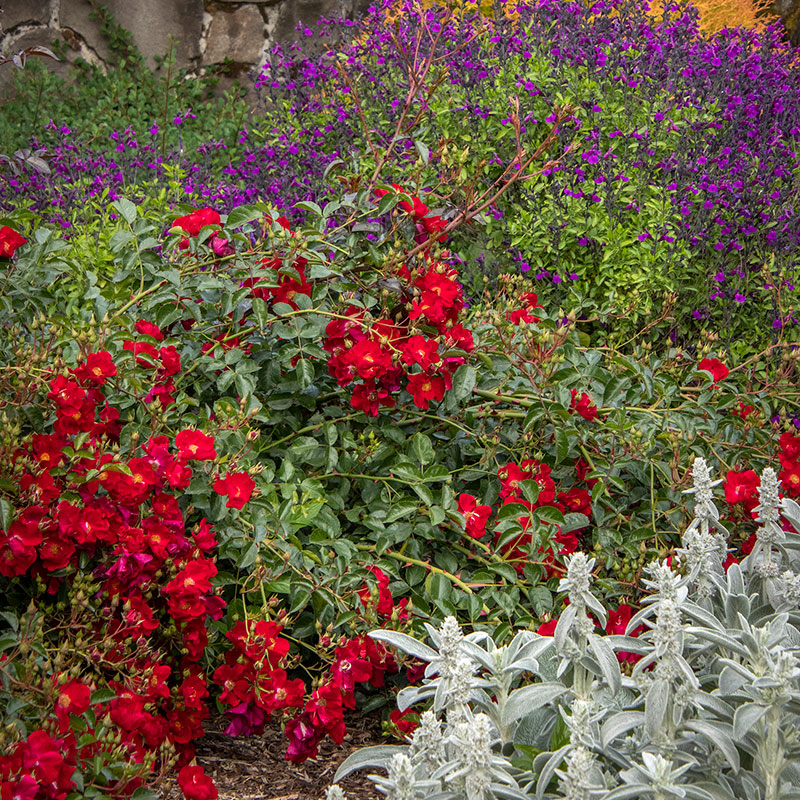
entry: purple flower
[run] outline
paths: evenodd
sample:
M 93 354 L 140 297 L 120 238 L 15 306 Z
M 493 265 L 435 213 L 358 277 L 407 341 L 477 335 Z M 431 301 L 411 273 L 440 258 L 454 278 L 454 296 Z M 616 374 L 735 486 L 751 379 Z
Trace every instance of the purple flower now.
M 743 303 L 746 301 L 746 297 L 742 294 L 737 292 L 734 297 L 735 301 L 738 303 Z

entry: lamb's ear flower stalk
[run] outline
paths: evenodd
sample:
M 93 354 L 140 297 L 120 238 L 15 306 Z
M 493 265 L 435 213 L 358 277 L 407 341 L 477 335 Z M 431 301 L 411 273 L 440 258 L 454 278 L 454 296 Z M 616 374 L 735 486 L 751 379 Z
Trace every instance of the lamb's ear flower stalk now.
M 653 649 L 635 665 L 632 676 L 645 696 L 644 724 L 649 736 L 654 740 L 662 753 L 670 758 L 676 747 L 676 733 L 687 707 L 691 705 L 699 688 L 699 682 L 684 655 L 684 628 L 681 607 L 688 597 L 687 579 L 677 575 L 665 561 L 651 565 L 647 571 L 653 578 L 643 582 L 657 593 L 650 599 L 650 607 L 642 618 L 655 614 L 651 632 L 641 638 L 649 638 Z M 653 664 L 652 672 L 646 671 Z
M 566 757 L 566 770 L 556 770 L 559 780 L 559 787 L 563 800 L 594 800 L 606 790 L 596 784 L 595 777 L 598 770 L 594 753 L 582 746 L 577 746 Z
M 756 533 L 756 541 L 743 567 L 762 580 L 763 594 L 769 595 L 773 600 L 779 583 L 778 579 L 781 573 L 782 550 L 787 536 L 780 526 L 781 502 L 779 494 L 780 483 L 773 468 L 768 467 L 763 470 L 758 491 L 760 503 L 753 509 L 757 512 L 756 520 L 759 524 Z
M 700 457 L 696 457 L 692 467 L 693 488 L 683 492 L 694 494 L 696 501 L 693 512 L 694 516 L 682 537 L 683 547 L 677 551 L 680 563 L 685 566 L 696 588 L 698 601 L 706 601 L 714 589 L 722 587 L 724 580 L 724 569 L 722 565 L 727 553 L 727 542 L 728 532 L 720 521 L 719 512 L 714 503 L 713 496 L 713 488 L 721 483 L 721 480 L 712 481 L 706 461 Z
M 573 669 L 573 691 L 578 698 L 588 698 L 591 692 L 592 682 L 591 676 L 582 662 L 590 646 L 597 646 L 597 637 L 594 637 L 594 623 L 586 611 L 592 611 L 604 627 L 606 623 L 607 615 L 603 606 L 590 590 L 595 559 L 589 558 L 582 552 L 576 552 L 569 557 L 566 574 L 560 581 L 558 590 L 567 592 L 569 604 L 560 617 L 555 631 L 554 640 L 557 651 L 562 658 L 559 675 L 572 663 Z

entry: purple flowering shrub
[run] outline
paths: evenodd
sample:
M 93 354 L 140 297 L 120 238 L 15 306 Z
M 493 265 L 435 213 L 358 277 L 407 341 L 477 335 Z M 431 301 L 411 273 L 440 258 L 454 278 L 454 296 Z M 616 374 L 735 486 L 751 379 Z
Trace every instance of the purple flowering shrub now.
M 319 37 L 349 32 L 349 42 L 317 55 L 305 55 L 299 47 L 275 48 L 255 81 L 260 95 L 258 116 L 226 138 L 190 148 L 159 149 L 159 135 L 133 129 L 107 134 L 106 145 L 88 147 L 66 133 L 49 155 L 52 176 L 27 174 L 0 188 L 0 201 L 6 209 L 25 201 L 65 225 L 79 218 L 91 198 L 164 192 L 167 201 L 191 200 L 226 211 L 248 201 L 267 200 L 296 222 L 304 214 L 294 206 L 305 199 L 320 202 L 358 188 L 355 178 L 389 150 L 382 180 L 414 189 L 433 212 L 450 220 L 478 189 L 513 167 L 520 148 L 532 152 L 552 130 L 557 105 L 573 107 L 546 156 L 470 226 L 464 226 L 449 242 L 473 293 L 501 271 L 524 271 L 546 301 L 602 317 L 609 312 L 633 325 L 661 317 L 664 325 L 651 330 L 687 340 L 704 327 L 723 330 L 731 341 L 778 337 L 783 327 L 794 325 L 795 250 L 798 232 L 795 210 L 796 138 L 800 130 L 800 86 L 796 54 L 772 27 L 763 32 L 728 29 L 710 37 L 700 32 L 697 9 L 684 3 L 669 3 L 658 20 L 639 2 L 558 3 L 547 0 L 521 5 L 514 17 L 418 8 L 382 0 L 358 23 L 334 19 L 319 26 Z M 432 49 L 435 60 L 422 85 L 413 84 L 408 77 Z
M 516 144 L 510 110 L 518 100 L 522 137 L 540 143 L 547 128 L 552 103 L 563 99 L 577 106 L 572 123 L 561 130 L 562 146 L 575 138 L 578 145 L 564 162 L 511 190 L 486 219 L 481 234 L 462 238 L 454 248 L 483 271 L 507 268 L 509 250 L 518 268 L 537 278 L 540 292 L 564 303 L 564 285 L 570 285 L 601 306 L 609 302 L 635 323 L 653 314 L 666 295 L 676 299 L 668 324 L 674 334 L 690 335 L 704 319 L 740 338 L 743 318 L 750 338 L 793 325 L 794 255 L 798 230 L 794 211 L 795 139 L 800 129 L 796 56 L 772 27 L 764 33 L 727 29 L 710 38 L 701 33 L 695 7 L 670 3 L 657 21 L 638 2 L 560 3 L 542 2 L 521 7 L 518 22 L 504 18 L 451 21 L 437 43 L 441 84 L 419 87 L 419 123 L 433 152 L 419 184 L 441 190 L 432 197 L 458 203 L 457 187 L 477 174 L 489 176 L 511 162 Z M 266 105 L 297 125 L 287 136 L 312 142 L 317 151 L 347 159 L 369 157 L 371 149 L 386 147 L 398 118 L 408 55 L 423 20 L 409 8 L 400 20 L 387 24 L 384 10 L 377 8 L 359 27 L 360 35 L 337 57 L 301 58 L 276 52 L 256 83 L 266 94 Z M 411 136 L 397 145 L 393 180 L 403 181 L 418 161 Z M 464 149 L 463 171 L 454 173 L 445 162 L 448 148 Z M 433 30 L 443 18 L 442 9 L 426 10 L 423 23 Z

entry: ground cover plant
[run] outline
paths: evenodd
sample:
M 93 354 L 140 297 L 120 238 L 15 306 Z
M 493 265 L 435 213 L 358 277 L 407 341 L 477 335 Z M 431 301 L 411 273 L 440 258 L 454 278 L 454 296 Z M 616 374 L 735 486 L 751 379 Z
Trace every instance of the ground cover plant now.
M 118 171 L 84 215 L 77 206 L 95 191 L 64 179 L 85 150 L 53 158 L 32 199 L 63 189 L 61 209 L 13 208 L 0 220 L 2 436 L 0 440 L 0 587 L 7 601 L 0 613 L 0 797 L 151 797 L 163 775 L 173 769 L 187 798 L 213 798 L 217 791 L 193 757 L 208 714 L 224 713 L 231 736 L 258 735 L 271 718 L 284 724 L 288 760 L 313 758 L 324 736 L 342 742 L 345 709 L 384 709 L 395 733 L 410 732 L 417 719 L 394 705 L 394 696 L 424 698 L 426 649 L 395 650 L 450 616 L 488 648 L 539 642 L 532 631 L 554 634 L 568 685 L 558 703 L 589 691 L 591 679 L 613 688 L 657 642 L 632 636 L 652 608 L 645 566 L 653 559 L 672 559 L 679 592 L 702 576 L 703 625 L 725 583 L 789 566 L 780 521 L 790 542 L 800 482 L 796 358 L 791 326 L 775 327 L 765 347 L 757 349 L 759 316 L 742 314 L 743 356 L 735 356 L 721 331 L 684 344 L 680 335 L 653 344 L 609 301 L 536 292 L 526 271 L 494 272 L 490 257 L 515 199 L 549 184 L 580 152 L 575 97 L 553 95 L 534 135 L 523 131 L 525 108 L 511 107 L 501 164 L 488 165 L 432 135 L 441 46 L 457 65 L 487 25 L 499 37 L 505 22 L 456 14 L 438 30 L 435 8 L 416 27 L 400 20 L 394 36 L 416 36 L 420 48 L 392 77 L 398 109 L 379 113 L 362 101 L 357 55 L 339 75 L 352 86 L 341 124 L 357 121 L 373 142 L 341 164 L 333 130 L 321 130 L 328 176 L 296 169 L 311 152 L 287 132 L 281 203 L 244 203 L 234 180 L 211 203 L 200 202 L 179 161 L 155 178 L 130 180 L 125 165 L 101 154 L 84 169 Z M 640 743 L 656 742 L 637 765 L 606 757 L 589 736 L 578 759 L 554 704 L 547 707 L 546 740 L 522 743 L 524 781 L 550 793 L 553 774 L 599 758 L 614 792 L 613 769 L 639 790 L 687 746 L 705 748 L 710 730 L 727 735 L 739 688 L 713 721 L 686 704 L 662 743 L 647 707 L 643 683 L 615 701 Z M 777 699 L 763 728 L 753 709 L 737 741 L 744 792 L 776 792 L 796 777 L 765 755 L 760 738 L 774 728 Z M 744 584 L 729 584 L 749 627 L 776 609 L 775 635 L 794 649 L 792 609 L 777 604 L 779 584 L 766 582 L 748 613 Z M 712 513 L 708 496 L 689 508 L 681 492 L 702 478 L 699 457 L 725 476 L 725 507 Z M 711 653 L 692 638 L 670 664 L 697 667 L 704 689 L 721 675 Z M 271 87 L 296 94 L 299 118 L 322 119 L 332 111 L 314 86 Z M 751 644 L 740 638 L 708 640 L 723 659 Z M 249 151 L 252 188 L 263 196 L 261 152 Z M 586 625 L 585 605 L 609 636 L 595 636 Z M 599 600 L 575 588 L 582 567 Z M 397 768 L 379 787 L 401 796 Z M 441 777 L 457 788 L 459 767 L 442 767 Z M 709 520 L 726 528 L 726 545 L 707 530 Z M 780 472 L 761 482 L 759 472 L 779 462 Z M 678 685 L 654 691 L 651 708 Z M 572 795 L 601 790 L 577 783 Z M 541 693 L 536 681 L 516 692 Z M 519 729 L 514 717 L 500 735 Z

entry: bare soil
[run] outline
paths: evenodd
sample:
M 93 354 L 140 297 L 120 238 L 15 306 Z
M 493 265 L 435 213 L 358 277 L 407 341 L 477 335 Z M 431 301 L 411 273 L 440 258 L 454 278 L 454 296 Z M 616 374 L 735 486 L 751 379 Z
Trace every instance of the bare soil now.
M 364 715 L 353 713 L 345 718 L 348 732 L 342 745 L 338 746 L 327 738 L 320 744 L 318 758 L 295 765 L 285 760 L 286 741 L 278 723 L 271 723 L 261 737 L 233 738 L 223 732 L 226 721 L 220 718 L 209 725 L 205 737 L 196 743 L 197 761 L 214 780 L 219 792 L 219 800 L 321 800 L 338 767 L 350 753 L 363 747 L 389 742 L 381 736 L 380 713 Z M 350 800 L 374 800 L 381 796 L 366 776 L 368 769 L 345 778 L 340 784 Z M 161 800 L 182 800 L 182 794 L 174 777 L 164 783 L 161 792 Z

